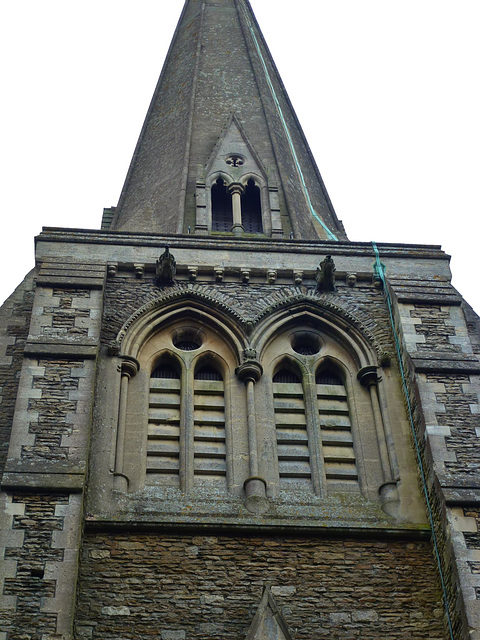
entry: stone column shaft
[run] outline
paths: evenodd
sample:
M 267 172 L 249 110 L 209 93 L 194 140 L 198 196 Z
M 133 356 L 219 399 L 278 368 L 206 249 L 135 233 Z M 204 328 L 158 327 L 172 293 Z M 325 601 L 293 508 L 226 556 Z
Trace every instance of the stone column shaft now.
M 235 184 L 230 185 L 229 190 L 232 196 L 232 203 L 233 223 L 232 230 L 235 235 L 240 235 L 244 233 L 242 222 L 241 196 L 244 192 L 244 186 L 238 183 L 233 183 Z
M 137 374 L 139 367 L 138 362 L 132 358 L 124 358 L 121 367 L 121 380 L 118 418 L 115 456 L 114 477 L 114 488 L 125 492 L 128 487 L 128 478 L 123 474 L 124 466 L 125 441 L 128 398 L 128 387 L 130 378 Z

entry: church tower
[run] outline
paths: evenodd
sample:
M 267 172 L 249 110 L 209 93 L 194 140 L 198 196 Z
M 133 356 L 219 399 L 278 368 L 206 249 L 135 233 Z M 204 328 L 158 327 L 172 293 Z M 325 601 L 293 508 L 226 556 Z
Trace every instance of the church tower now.
M 36 267 L 0 310 L 0 554 L 0 640 L 213 640 L 285 640 L 375 638 L 386 640 L 480 640 L 480 320 L 452 286 L 448 257 L 439 247 L 350 242 L 337 216 L 248 0 L 186 0 L 116 208 L 104 209 L 101 231 L 45 228 L 36 240 Z

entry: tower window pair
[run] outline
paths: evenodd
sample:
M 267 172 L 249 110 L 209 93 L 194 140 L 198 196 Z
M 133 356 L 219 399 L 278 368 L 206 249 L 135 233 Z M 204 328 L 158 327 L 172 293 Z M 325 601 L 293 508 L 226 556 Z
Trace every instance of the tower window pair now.
M 228 232 L 241 227 L 244 233 L 257 234 L 263 234 L 262 211 L 260 189 L 252 178 L 248 180 L 246 187 L 239 184 L 226 185 L 221 176 L 213 185 L 211 191 L 212 213 L 212 231 Z
M 147 484 L 181 487 L 181 478 L 193 474 L 194 484 L 199 485 L 207 482 L 221 488 L 226 489 L 226 451 L 224 386 L 222 374 L 213 367 L 201 362 L 195 369 L 193 380 L 193 393 L 187 392 L 189 372 L 185 371 L 183 386 L 180 371 L 172 362 L 163 361 L 151 372 L 150 385 L 147 446 Z
M 311 492 L 319 481 L 315 476 L 321 475 L 320 484 L 326 483 L 326 491 L 358 490 L 358 474 L 356 464 L 347 394 L 343 381 L 337 371 L 331 368 L 322 369 L 316 373 L 313 393 L 306 393 L 305 384 L 309 383 L 298 373 L 289 368 L 281 368 L 273 378 L 274 404 L 280 489 L 301 488 Z M 308 406 L 308 402 L 313 402 L 313 407 Z

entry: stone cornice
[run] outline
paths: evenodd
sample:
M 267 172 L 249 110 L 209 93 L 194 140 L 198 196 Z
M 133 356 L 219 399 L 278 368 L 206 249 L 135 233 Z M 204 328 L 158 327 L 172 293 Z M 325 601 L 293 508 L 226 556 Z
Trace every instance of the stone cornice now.
M 371 255 L 372 259 L 376 257 L 370 242 L 348 242 L 344 241 L 296 240 L 260 237 L 251 237 L 215 236 L 171 235 L 144 233 L 131 233 L 84 229 L 71 229 L 51 227 L 45 227 L 40 235 L 36 237 L 36 244 L 55 242 L 116 245 L 151 246 L 162 248 L 167 244 L 172 249 L 176 248 L 221 250 L 278 252 L 323 255 L 327 253 L 333 255 Z M 437 245 L 429 245 L 377 243 L 382 258 L 393 257 L 404 258 L 448 260 L 451 258 Z

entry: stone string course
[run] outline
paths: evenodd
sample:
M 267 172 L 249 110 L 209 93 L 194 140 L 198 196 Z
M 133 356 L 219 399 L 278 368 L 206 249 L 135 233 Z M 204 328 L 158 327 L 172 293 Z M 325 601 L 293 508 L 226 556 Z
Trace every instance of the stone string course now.
M 385 639 L 444 640 L 443 614 L 436 573 L 428 542 L 287 538 L 186 536 L 92 532 L 85 537 L 80 572 L 80 584 L 76 624 L 76 640 L 104 640 L 165 638 L 238 640 L 245 637 L 261 598 L 263 586 L 268 582 L 296 640 L 327 639 Z

